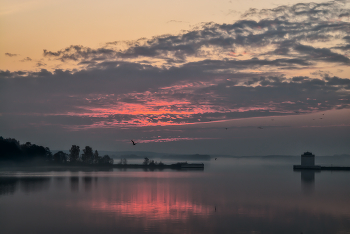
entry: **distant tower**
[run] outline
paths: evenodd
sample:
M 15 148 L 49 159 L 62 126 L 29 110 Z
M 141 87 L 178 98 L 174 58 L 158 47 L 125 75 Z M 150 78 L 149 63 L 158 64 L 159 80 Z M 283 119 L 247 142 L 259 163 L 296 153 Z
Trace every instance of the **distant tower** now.
M 314 155 L 310 152 L 305 152 L 305 153 L 301 155 L 301 166 L 308 166 L 306 167 L 313 166 L 311 167 L 315 166 L 315 155 Z

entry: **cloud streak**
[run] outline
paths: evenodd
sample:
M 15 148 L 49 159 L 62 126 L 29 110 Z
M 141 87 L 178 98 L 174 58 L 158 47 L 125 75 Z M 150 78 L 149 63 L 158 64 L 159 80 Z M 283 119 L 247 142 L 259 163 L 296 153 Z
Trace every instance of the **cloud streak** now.
M 182 141 L 186 141 L 201 140 L 205 140 L 218 139 L 216 138 L 199 138 L 181 137 L 172 137 L 170 138 L 160 138 L 145 140 L 141 139 L 137 140 L 134 140 L 138 143 L 161 143 L 165 142 Z
M 12 57 L 18 56 L 18 54 L 9 53 L 5 53 L 5 56 Z

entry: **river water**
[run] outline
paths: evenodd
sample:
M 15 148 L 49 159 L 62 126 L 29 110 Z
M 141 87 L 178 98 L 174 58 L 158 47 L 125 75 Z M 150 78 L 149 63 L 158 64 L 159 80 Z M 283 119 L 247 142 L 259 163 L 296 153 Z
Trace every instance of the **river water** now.
M 304 234 L 313 233 L 350 233 L 350 172 L 331 171 L 313 172 L 297 172 L 292 169 L 292 164 L 299 164 L 300 157 L 269 157 L 259 158 L 220 158 L 206 162 L 204 171 L 198 170 L 178 171 L 174 170 L 152 171 L 145 171 L 141 169 L 125 170 L 70 170 L 54 171 L 0 168 L 0 229 L 2 234 L 29 233 L 145 233 L 288 233 Z M 324 164 L 350 165 L 350 159 L 343 157 L 318 157 L 317 161 Z

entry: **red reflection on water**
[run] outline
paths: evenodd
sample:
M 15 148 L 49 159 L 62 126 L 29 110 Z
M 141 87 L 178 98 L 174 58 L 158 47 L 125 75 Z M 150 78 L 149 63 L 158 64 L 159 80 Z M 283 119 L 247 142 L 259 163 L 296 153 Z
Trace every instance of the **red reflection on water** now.
M 142 217 L 149 219 L 160 220 L 171 219 L 184 220 L 193 215 L 207 216 L 214 211 L 213 207 L 205 206 L 199 202 L 195 202 L 189 189 L 184 186 L 179 186 L 173 187 L 165 183 L 158 183 L 154 184 L 146 183 L 140 183 L 133 186 L 125 186 L 125 184 L 113 191 L 113 198 L 107 200 L 105 196 L 101 197 L 103 199 L 95 198 L 87 205 L 91 210 L 116 213 L 123 216 Z

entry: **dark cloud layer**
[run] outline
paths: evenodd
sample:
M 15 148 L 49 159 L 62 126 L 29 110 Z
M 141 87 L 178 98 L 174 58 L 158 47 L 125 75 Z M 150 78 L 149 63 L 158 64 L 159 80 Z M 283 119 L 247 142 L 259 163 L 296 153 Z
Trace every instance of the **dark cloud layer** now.
M 348 108 L 350 104 L 350 79 L 326 75 L 317 78 L 307 77 L 294 77 L 290 79 L 282 76 L 275 76 L 222 72 L 217 80 L 212 80 L 212 74 L 204 71 L 195 73 L 191 65 L 165 70 L 150 66 L 146 68 L 137 64 L 124 64 L 103 69 L 85 70 L 73 73 L 61 70 L 57 70 L 52 73 L 46 70 L 31 73 L 7 72 L 0 73 L 1 98 L 8 101 L 1 104 L 0 108 L 4 114 L 61 115 L 63 119 L 71 115 L 85 114 L 82 118 L 91 118 L 102 122 L 101 117 L 92 117 L 99 113 L 105 113 L 105 109 L 115 110 L 116 113 L 106 113 L 103 118 L 107 121 L 115 121 L 121 123 L 126 120 L 141 118 L 146 118 L 151 122 L 157 122 L 172 121 L 177 123 L 199 122 L 208 121 L 213 118 L 217 119 L 226 119 L 258 116 L 291 114 L 295 111 L 302 112 L 322 111 L 337 108 Z M 150 112 L 165 108 L 169 113 L 163 115 L 148 113 L 132 115 L 121 112 L 119 107 L 121 103 L 128 104 L 148 105 L 152 102 L 159 102 L 164 100 L 164 104 L 152 105 Z M 206 68 L 208 65 L 201 63 L 200 67 Z

